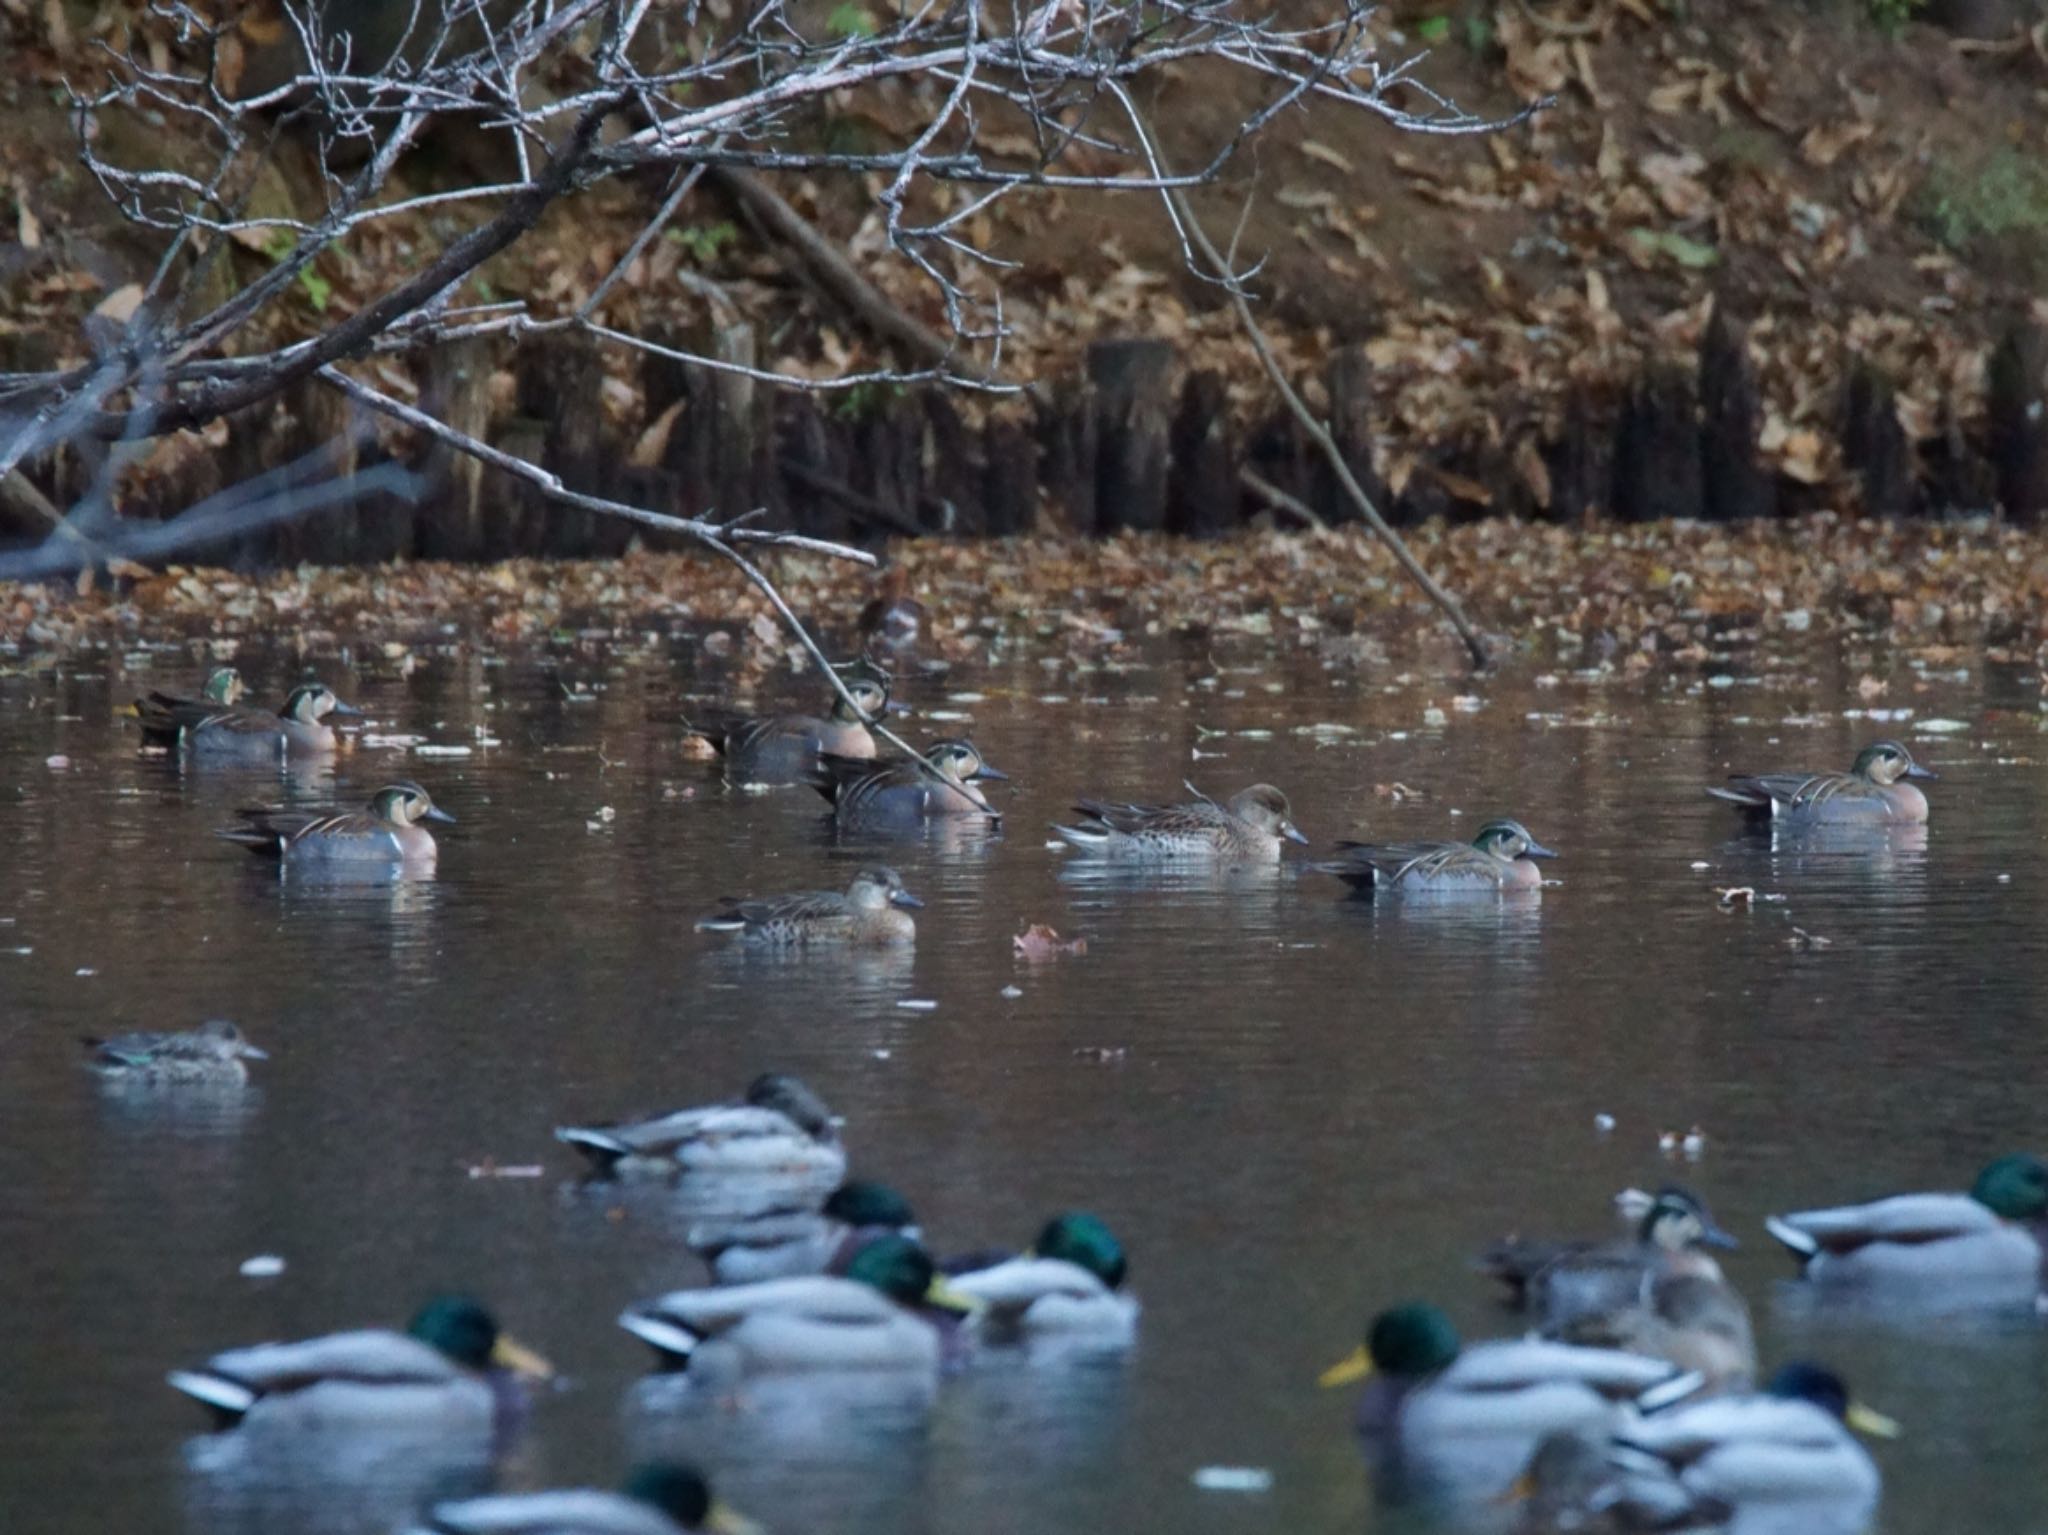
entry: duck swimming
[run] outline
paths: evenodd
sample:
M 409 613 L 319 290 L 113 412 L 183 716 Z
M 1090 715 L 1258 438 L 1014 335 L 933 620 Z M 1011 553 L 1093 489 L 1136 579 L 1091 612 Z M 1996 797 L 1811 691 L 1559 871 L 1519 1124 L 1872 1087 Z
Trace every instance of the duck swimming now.
M 1928 818 L 1928 799 L 1910 780 L 1934 780 L 1940 775 L 1917 763 L 1903 743 L 1886 740 L 1864 747 L 1847 773 L 1826 772 L 1812 773 L 1787 772 L 1731 776 L 1727 787 L 1708 786 L 1707 793 L 1743 809 L 1751 819 L 1798 825 L 1924 823 Z

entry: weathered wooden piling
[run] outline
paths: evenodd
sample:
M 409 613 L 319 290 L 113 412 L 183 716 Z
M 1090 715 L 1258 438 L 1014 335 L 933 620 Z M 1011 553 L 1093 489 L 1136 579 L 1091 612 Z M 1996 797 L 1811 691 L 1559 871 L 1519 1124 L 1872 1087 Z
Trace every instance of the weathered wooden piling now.
M 1653 363 L 1642 373 L 1626 395 L 1615 437 L 1611 513 L 1622 521 L 1700 518 L 1704 507 L 1697 392 L 1693 375 L 1670 363 Z
M 1172 344 L 1161 340 L 1120 339 L 1093 343 L 1087 350 L 1087 369 L 1093 390 L 1096 448 L 1095 473 L 1095 531 L 1102 533 L 1121 531 L 1160 531 L 1166 527 L 1174 378 L 1179 362 Z
M 1226 381 L 1219 371 L 1204 369 L 1191 372 L 1184 381 L 1171 432 L 1167 519 L 1169 531 L 1195 537 L 1216 537 L 1240 525 L 1242 493 L 1237 477 L 1241 461 L 1230 418 Z
M 1866 515 L 1889 519 L 1904 516 L 1911 507 L 1913 495 L 1912 453 L 1897 413 L 1896 392 L 1892 383 L 1867 358 L 1851 358 L 1845 373 L 1841 411 L 1840 437 L 1845 465 L 1856 474 Z
M 2038 526 L 2048 515 L 2048 330 L 2036 323 L 2020 322 L 2010 327 L 1991 357 L 1987 378 L 1987 446 L 2001 505 L 2008 520 L 2023 526 Z
M 1778 510 L 1775 481 L 1758 456 L 1763 414 L 1757 376 L 1748 354 L 1744 329 L 1718 301 L 1702 334 L 1698 357 L 1702 514 L 1715 521 L 1770 517 Z

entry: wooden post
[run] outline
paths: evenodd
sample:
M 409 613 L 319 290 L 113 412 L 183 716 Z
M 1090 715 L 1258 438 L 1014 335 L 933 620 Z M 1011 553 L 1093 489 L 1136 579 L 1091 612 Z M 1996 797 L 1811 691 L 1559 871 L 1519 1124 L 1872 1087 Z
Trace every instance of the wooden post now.
M 1999 501 L 2008 520 L 2022 526 L 2034 527 L 2048 516 L 2048 333 L 2038 324 L 2016 322 L 2008 331 L 1991 357 L 1988 374 L 1988 451 L 1996 478 Z
M 1896 412 L 1896 396 L 1892 383 L 1863 357 L 1851 358 L 1844 381 L 1841 420 L 1841 441 L 1845 464 L 1858 475 L 1865 514 L 1890 520 L 1903 516 L 1909 510 L 1914 490 L 1910 448 Z
M 1240 461 L 1231 421 L 1225 380 L 1220 372 L 1206 369 L 1192 372 L 1184 382 L 1170 437 L 1171 466 L 1166 526 L 1173 532 L 1196 537 L 1213 537 L 1232 531 L 1241 521 L 1242 494 L 1237 479 Z
M 751 511 L 759 501 L 757 465 L 772 440 L 762 409 L 767 404 L 765 387 L 746 375 L 722 371 L 702 370 L 710 412 L 711 466 L 715 513 L 725 519 Z M 757 367 L 756 335 L 751 323 L 741 321 L 713 327 L 709 352 L 716 360 L 748 368 Z
M 1157 531 L 1165 528 L 1173 381 L 1177 360 L 1174 346 L 1163 340 L 1122 339 L 1092 343 L 1087 352 L 1088 373 L 1095 392 L 1095 530 L 1104 534 L 1122 530 Z
M 1701 416 L 1700 437 L 1703 515 L 1717 521 L 1771 517 L 1777 510 L 1775 481 L 1757 456 L 1763 412 L 1755 371 L 1747 352 L 1745 331 L 1717 299 L 1709 324 L 1702 335 L 1698 361 Z
M 942 532 L 957 536 L 977 536 L 984 531 L 985 502 L 982 493 L 983 472 L 975 458 L 976 440 L 967 429 L 946 390 L 926 387 L 918 392 L 924 419 L 924 476 L 928 523 Z
M 982 498 L 984 509 L 984 531 L 990 536 L 1007 536 L 1031 532 L 1036 527 L 1039 484 L 1039 450 L 1033 435 L 1021 422 L 1001 415 L 992 415 L 985 425 L 983 453 L 984 475 Z
M 1593 404 L 1582 386 L 1573 386 L 1567 396 L 1560 440 L 1545 455 L 1551 482 L 1550 519 L 1566 526 L 1579 526 L 1604 515 L 1610 505 L 1611 485 L 1604 448 L 1612 441 L 1612 433 L 1601 431 Z
M 1055 384 L 1051 404 L 1039 408 L 1039 432 L 1043 447 L 1044 481 L 1047 497 L 1063 531 L 1079 534 L 1091 533 L 1096 527 L 1096 413 L 1093 388 L 1085 377 L 1068 376 Z
M 1329 358 L 1325 379 L 1329 402 L 1328 426 L 1349 470 L 1384 517 L 1390 510 L 1388 492 L 1374 469 L 1373 432 L 1372 367 L 1363 345 L 1354 343 L 1337 348 Z M 1327 462 L 1318 458 L 1313 471 L 1314 492 L 1311 504 L 1332 525 L 1364 520 Z
M 493 514 L 486 498 L 486 470 L 481 461 L 436 443 L 428 449 L 424 466 L 429 483 L 429 503 L 420 509 L 417 545 L 423 558 L 470 560 L 481 558 L 487 546 L 486 518 Z M 422 409 L 477 441 L 490 441 L 490 378 L 499 348 L 489 338 L 473 337 L 437 346 L 429 352 Z M 502 490 L 503 481 L 491 481 L 492 490 Z
M 543 424 L 542 466 L 559 476 L 568 489 L 602 495 L 614 450 L 608 442 L 601 399 L 604 369 L 595 339 L 578 332 L 539 335 L 521 346 L 514 366 L 519 413 Z M 561 556 L 591 553 L 597 514 L 555 501 L 529 505 L 524 552 Z
M 1701 517 L 1703 506 L 1700 441 L 1697 402 L 1692 375 L 1665 363 L 1651 364 L 1630 388 L 1616 431 L 1612 491 L 1614 516 L 1627 521 Z

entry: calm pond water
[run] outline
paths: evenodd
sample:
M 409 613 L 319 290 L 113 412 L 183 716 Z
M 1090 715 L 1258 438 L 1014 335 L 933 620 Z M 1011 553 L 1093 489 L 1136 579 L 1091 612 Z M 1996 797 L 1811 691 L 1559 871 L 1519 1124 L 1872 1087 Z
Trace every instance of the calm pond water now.
M 1992 1153 L 2044 1145 L 2048 758 L 2032 672 L 1827 654 L 1779 670 L 1619 679 L 1511 667 L 1497 679 L 1272 657 L 1252 641 L 1093 663 L 1022 653 L 905 681 L 916 733 L 967 730 L 1016 781 L 1005 835 L 897 843 L 891 857 L 928 901 L 916 954 L 785 963 L 746 959 L 690 927 L 721 893 L 839 885 L 872 848 L 835 844 L 809 791 L 728 795 L 657 717 L 724 686 L 718 663 L 684 634 L 493 661 L 467 648 L 304 658 L 245 650 L 236 658 L 261 698 L 312 670 L 391 730 L 474 749 L 464 757 L 357 748 L 324 784 L 191 777 L 139 754 L 116 712 L 142 686 L 189 688 L 203 660 L 186 650 L 15 660 L 0 681 L 0 1439 L 0 1526 L 18 1531 L 383 1529 L 376 1498 L 251 1502 L 188 1465 L 199 1414 L 161 1376 L 225 1345 L 403 1319 L 425 1292 L 468 1286 L 566 1370 L 502 1478 L 513 1487 L 610 1480 L 630 1455 L 660 1448 L 701 1458 L 730 1499 L 776 1531 L 1397 1530 L 1366 1486 L 1345 1396 L 1313 1385 L 1376 1307 L 1417 1294 L 1439 1299 L 1475 1336 L 1509 1327 L 1466 1259 L 1507 1229 L 1602 1230 L 1616 1188 L 1683 1176 L 1746 1241 L 1731 1270 L 1756 1303 L 1765 1358 L 1824 1357 L 1908 1430 L 1884 1447 L 1888 1531 L 2048 1529 L 2048 1343 L 2037 1329 L 1881 1328 L 1807 1316 L 1773 1296 L 1787 1270 L 1757 1223 L 1771 1209 L 1965 1182 Z M 1024 1240 L 1053 1208 L 1093 1207 L 1124 1234 L 1145 1311 L 1139 1347 L 1124 1362 L 1039 1370 L 998 1359 L 947 1381 L 929 1417 L 680 1413 L 641 1382 L 645 1352 L 613 1324 L 624 1302 L 700 1276 L 660 1206 L 577 1192 L 553 1125 L 728 1095 L 768 1067 L 801 1073 L 846 1117 L 855 1168 L 903 1187 L 941 1250 Z M 1434 837 L 1510 811 L 1565 854 L 1535 907 L 1373 908 L 1324 877 L 1112 882 L 1075 878 L 1044 832 L 1077 792 L 1172 797 L 1185 776 L 1216 792 L 1277 781 L 1313 839 Z M 1874 734 L 1903 733 L 1943 774 L 1927 839 L 1830 854 L 1748 841 L 1699 787 L 1732 768 L 1839 765 Z M 454 814 L 435 882 L 353 889 L 286 885 L 208 831 L 250 799 L 364 795 L 414 775 Z M 76 1034 L 232 1017 L 274 1056 L 237 1097 L 109 1096 L 77 1067 Z M 1087 954 L 1033 968 L 1012 960 L 1011 936 L 1037 920 L 1088 939 Z M 1200 1492 L 1190 1476 L 1209 1463 L 1270 1468 L 1268 1494 Z M 1873 671 L 1912 721 L 1873 726 L 1857 680 Z M 1700 1125 L 1709 1144 L 1695 1165 L 1660 1154 L 1657 1132 Z M 1715 886 L 1785 897 L 1724 913 Z M 483 1163 L 543 1165 L 540 1178 L 471 1177 Z M 237 1275 L 256 1253 L 286 1257 L 280 1279 Z M 1832 943 L 1796 952 L 1794 924 Z M 808 703 L 802 678 L 766 690 Z

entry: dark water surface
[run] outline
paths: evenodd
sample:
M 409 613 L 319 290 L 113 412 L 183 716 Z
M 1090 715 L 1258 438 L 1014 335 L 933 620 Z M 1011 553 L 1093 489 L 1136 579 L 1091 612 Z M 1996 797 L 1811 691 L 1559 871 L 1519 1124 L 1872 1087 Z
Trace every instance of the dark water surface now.
M 1349 1432 L 1350 1401 L 1313 1385 L 1377 1306 L 1416 1294 L 1440 1299 L 1475 1336 L 1509 1327 L 1465 1261 L 1505 1229 L 1600 1230 L 1617 1187 L 1684 1176 L 1746 1240 L 1731 1269 L 1756 1303 L 1765 1357 L 1822 1356 L 1908 1431 L 1883 1447 L 1888 1531 L 2048 1529 L 2048 1344 L 2036 1329 L 1878 1328 L 1804 1316 L 1772 1295 L 1786 1270 L 1757 1224 L 1766 1210 L 1967 1181 L 1991 1154 L 2048 1144 L 2048 881 L 2041 872 L 2048 764 L 2032 673 L 1836 658 L 1736 679 L 1441 674 L 1269 660 L 1254 646 L 1095 667 L 1023 656 L 906 682 L 918 733 L 971 733 L 1017 780 L 1006 837 L 934 836 L 891 853 L 928 906 L 915 955 L 763 962 L 690 930 L 719 894 L 841 884 L 872 848 L 836 845 L 809 791 L 729 795 L 650 718 L 718 680 L 681 640 L 622 655 L 585 647 L 498 665 L 466 651 L 317 659 L 315 670 L 390 730 L 474 749 L 460 758 L 360 748 L 300 792 L 359 800 L 386 778 L 416 776 L 456 815 L 435 882 L 352 890 L 285 885 L 207 831 L 276 783 L 193 778 L 138 755 L 115 710 L 143 686 L 189 687 L 202 661 L 187 652 L 12 661 L 0 701 L 0 1526 L 10 1531 L 381 1529 L 375 1499 L 250 1506 L 187 1467 L 199 1415 L 161 1376 L 231 1343 L 402 1320 L 427 1291 L 471 1287 L 567 1372 L 503 1476 L 514 1487 L 611 1479 L 629 1456 L 660 1448 L 701 1458 L 733 1501 L 777 1531 L 1383 1530 Z M 642 1381 L 643 1350 L 613 1325 L 624 1302 L 700 1276 L 659 1206 L 576 1193 L 554 1124 L 728 1095 L 770 1066 L 801 1073 L 845 1116 L 856 1168 L 904 1188 L 940 1249 L 1023 1241 L 1054 1208 L 1094 1207 L 1126 1237 L 1146 1315 L 1128 1360 L 1035 1370 L 997 1359 L 947 1381 L 931 1413 L 680 1412 Z M 1272 779 L 1313 838 L 1437 836 L 1512 811 L 1565 855 L 1535 907 L 1373 908 L 1321 876 L 1109 882 L 1074 877 L 1043 829 L 1077 792 L 1167 797 L 1186 775 L 1218 793 Z M 1864 739 L 1899 732 L 1940 769 L 1931 835 L 1848 851 L 1772 850 L 1698 791 L 1731 767 L 1843 766 Z M 274 1053 L 243 1095 L 108 1095 L 76 1067 L 75 1034 L 194 1022 L 228 1015 Z M 1036 920 L 1088 938 L 1088 954 L 1034 969 L 1013 962 L 1010 936 Z M 1271 1468 L 1269 1494 L 1200 1492 L 1190 1477 L 1208 1463 Z M 1912 721 L 1873 726 L 1855 681 L 1873 668 Z M 258 697 L 282 693 L 298 661 L 242 652 Z M 1657 1132 L 1700 1125 L 1709 1143 L 1695 1166 L 1660 1155 Z M 1726 914 L 1712 890 L 1738 884 L 1788 898 Z M 545 1165 L 543 1178 L 470 1177 L 483 1162 Z M 237 1275 L 258 1252 L 289 1261 L 281 1279 Z M 1787 946 L 1794 924 L 1833 942 L 1817 952 Z

